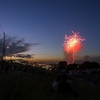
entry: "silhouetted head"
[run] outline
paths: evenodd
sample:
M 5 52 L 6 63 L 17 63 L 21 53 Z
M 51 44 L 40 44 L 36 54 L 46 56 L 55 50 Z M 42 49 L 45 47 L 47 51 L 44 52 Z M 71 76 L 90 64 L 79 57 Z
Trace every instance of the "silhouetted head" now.
M 62 76 L 62 81 L 66 81 L 68 77 L 66 76 L 68 75 L 64 74 Z

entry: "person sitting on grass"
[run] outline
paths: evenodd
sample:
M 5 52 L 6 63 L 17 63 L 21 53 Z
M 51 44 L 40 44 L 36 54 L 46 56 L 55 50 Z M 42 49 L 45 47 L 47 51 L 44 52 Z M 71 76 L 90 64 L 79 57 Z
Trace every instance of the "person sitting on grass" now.
M 66 82 L 68 77 L 66 76 L 68 75 L 64 74 L 63 73 L 61 82 L 58 83 L 58 93 L 61 94 L 65 94 L 65 93 L 69 95 L 70 94 L 72 94 L 76 97 L 78 97 L 79 94 L 71 88 L 71 86 Z
M 59 75 L 55 78 L 57 79 L 53 82 L 52 87 L 53 91 L 57 92 L 58 90 L 58 84 L 61 80 L 61 76 Z

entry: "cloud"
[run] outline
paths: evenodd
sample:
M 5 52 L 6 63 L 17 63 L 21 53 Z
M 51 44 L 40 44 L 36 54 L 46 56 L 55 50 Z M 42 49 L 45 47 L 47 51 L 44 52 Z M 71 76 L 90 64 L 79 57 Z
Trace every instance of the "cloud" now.
M 36 54 L 17 54 L 14 56 L 22 58 L 26 58 L 30 59 L 31 58 L 35 58 L 33 56 Z
M 43 44 L 41 43 L 34 43 L 31 45 L 35 45 L 33 46 Z
M 39 54 L 42 55 L 47 55 L 45 54 Z
M 90 56 L 89 55 L 85 55 L 84 58 L 85 61 L 88 61 Z
M 90 55 L 92 56 L 87 55 L 85 57 L 84 55 L 84 60 L 86 61 L 90 61 L 94 62 L 92 61 L 100 62 L 100 55 L 96 56 L 97 55 L 94 56 Z
M 90 57 L 90 61 L 96 61 L 100 63 L 100 55 L 96 56 L 92 56 Z
M 74 62 L 79 63 L 83 63 L 85 61 L 96 62 L 100 63 L 100 55 L 93 55 L 95 56 L 91 55 L 88 55 L 84 56 L 83 60 L 80 56 L 80 59 L 79 59 Z
M 19 38 L 16 36 L 10 36 L 6 35 L 5 39 L 5 43 L 6 55 L 13 54 L 15 54 L 25 52 L 30 50 L 30 47 L 42 44 L 40 43 L 27 43 L 24 38 Z M 3 37 L 0 37 L 0 52 L 2 55 L 3 45 Z M 25 55 L 25 56 L 30 58 L 31 56 L 32 55 L 29 54 Z M 7 49 L 7 47 L 8 47 L 8 48 Z

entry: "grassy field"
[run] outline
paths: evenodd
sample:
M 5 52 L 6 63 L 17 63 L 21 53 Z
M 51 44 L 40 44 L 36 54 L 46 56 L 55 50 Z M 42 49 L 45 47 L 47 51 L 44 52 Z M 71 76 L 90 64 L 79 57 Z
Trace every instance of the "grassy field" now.
M 74 90 L 75 90 L 79 93 L 79 97 L 77 99 L 72 95 L 68 96 L 55 93 L 52 93 L 51 86 L 55 78 L 56 77 L 52 74 L 47 75 L 49 76 L 43 76 L 38 72 L 32 73 L 28 72 L 30 73 L 22 73 L 24 74 L 19 73 L 16 71 L 11 71 L 13 72 L 8 72 L 6 75 L 0 74 L 0 100 L 100 100 L 100 85 L 95 86 L 91 86 L 90 83 L 78 81 L 74 80 L 74 82 L 70 84 Z

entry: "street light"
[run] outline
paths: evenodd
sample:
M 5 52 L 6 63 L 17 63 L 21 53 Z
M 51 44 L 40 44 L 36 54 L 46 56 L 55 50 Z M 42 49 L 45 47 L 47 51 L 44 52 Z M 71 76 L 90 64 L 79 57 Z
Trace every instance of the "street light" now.
M 9 49 L 9 46 L 7 46 L 7 49 Z
M 9 49 L 9 54 L 8 54 L 10 57 L 10 61 L 12 57 L 12 53 L 11 50 L 9 46 L 7 46 L 7 49 Z
M 11 47 L 8 46 L 5 48 L 9 49 Z M 8 58 L 10 54 L 8 50 Z

